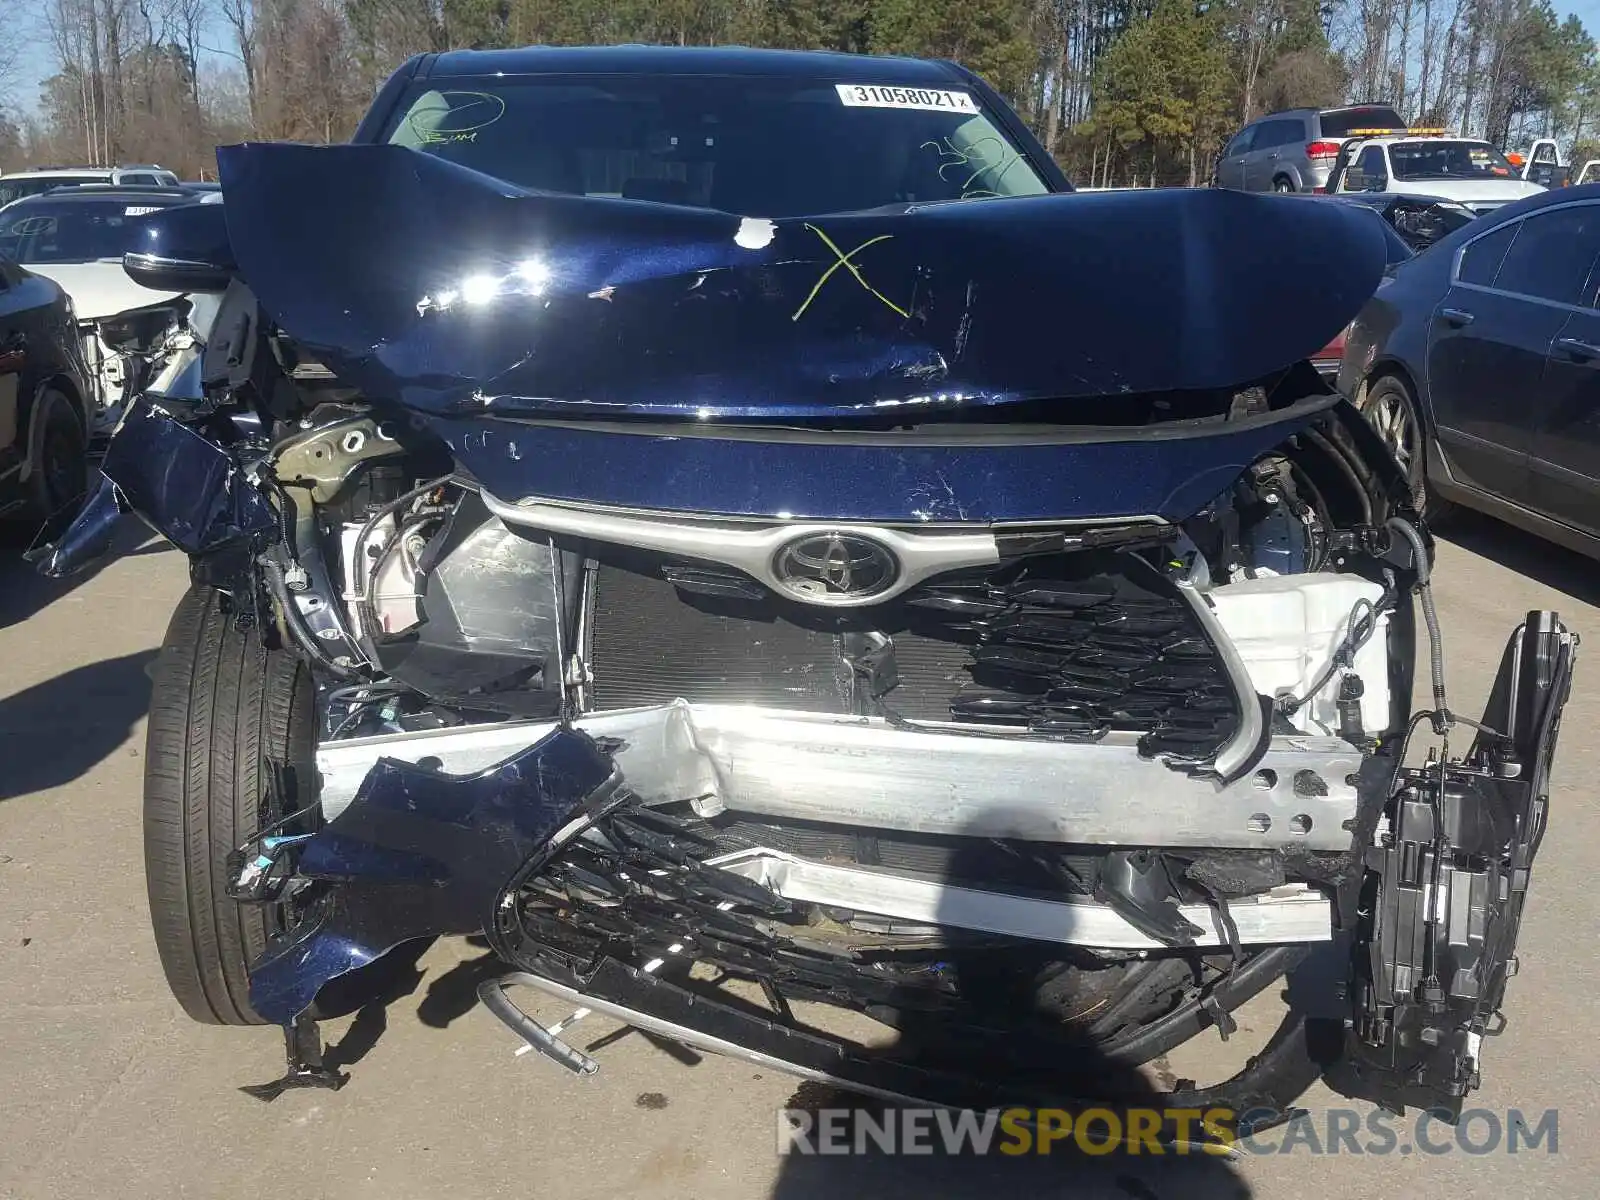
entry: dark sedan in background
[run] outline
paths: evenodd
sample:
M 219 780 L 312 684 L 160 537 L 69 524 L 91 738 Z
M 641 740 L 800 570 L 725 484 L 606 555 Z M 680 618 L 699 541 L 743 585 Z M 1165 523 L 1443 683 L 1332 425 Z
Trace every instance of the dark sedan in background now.
M 72 308 L 60 286 L 0 256 L 0 520 L 40 522 L 71 509 L 83 493 L 87 480 L 88 420 L 87 400 L 89 391 Z
M 1426 252 L 1392 269 L 1348 333 L 1339 381 L 1400 458 L 1430 518 L 1438 519 L 1454 504 L 1467 505 L 1595 557 L 1600 555 L 1600 186 L 1563 189 L 1528 198 L 1450 232 Z
M 1388 250 L 1388 261 L 1391 269 L 1432 245 L 1442 237 L 1472 220 L 1474 215 L 1462 206 L 1428 197 L 1412 197 L 1395 194 L 1367 194 L 1332 196 L 1315 193 L 1315 202 L 1353 205 L 1371 211 L 1384 228 Z M 1336 380 L 1344 357 L 1348 327 L 1309 361 L 1331 383 Z M 1299 193 L 1310 198 L 1312 193 Z

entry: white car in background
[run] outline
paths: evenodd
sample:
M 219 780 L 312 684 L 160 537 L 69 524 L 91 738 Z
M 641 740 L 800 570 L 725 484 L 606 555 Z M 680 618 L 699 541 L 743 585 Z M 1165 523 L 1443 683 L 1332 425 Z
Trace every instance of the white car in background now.
M 78 167 L 37 169 L 0 175 L 0 208 L 20 198 L 45 193 L 58 188 L 88 185 L 177 187 L 180 182 L 175 173 L 157 165 L 139 165 L 113 168 Z
M 56 282 L 69 297 L 94 387 L 94 432 L 110 431 L 119 417 L 125 400 L 152 385 L 197 355 L 214 306 L 213 297 L 190 298 L 178 292 L 152 290 L 135 283 L 123 269 L 123 255 L 133 247 L 140 217 L 177 205 L 221 202 L 221 193 L 197 194 L 177 188 L 116 188 L 83 185 L 26 197 L 0 208 L 0 255 Z
M 1400 135 L 1354 136 L 1343 147 L 1327 184 L 1329 194 L 1392 193 L 1455 201 L 1480 216 L 1527 196 L 1539 194 L 1547 189 L 1523 177 L 1503 153 L 1486 141 L 1456 137 L 1443 130 L 1410 130 Z

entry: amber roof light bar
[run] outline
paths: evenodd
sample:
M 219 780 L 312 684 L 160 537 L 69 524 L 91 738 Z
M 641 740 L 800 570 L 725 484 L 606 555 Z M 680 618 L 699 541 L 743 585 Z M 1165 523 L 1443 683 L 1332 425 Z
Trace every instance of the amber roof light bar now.
M 1392 136 L 1452 136 L 1452 131 L 1444 128 L 1422 127 L 1412 128 L 1373 128 L 1351 129 L 1346 136 L 1353 137 Z

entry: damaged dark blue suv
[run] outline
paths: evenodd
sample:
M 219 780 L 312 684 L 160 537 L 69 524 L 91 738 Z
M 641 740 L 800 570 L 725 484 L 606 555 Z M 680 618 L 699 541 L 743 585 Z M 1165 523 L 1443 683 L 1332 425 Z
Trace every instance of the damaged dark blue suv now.
M 1577 639 L 1539 611 L 1510 635 L 1499 681 L 1480 719 L 1450 711 L 1429 590 L 1430 541 L 1394 461 L 1362 419 L 1306 363 L 1371 296 L 1387 258 L 1380 224 L 1346 207 L 1199 189 L 1077 196 L 995 92 L 954 64 L 816 54 L 625 48 L 444 54 L 413 59 L 388 83 L 351 146 L 241 145 L 220 151 L 225 203 L 152 215 L 127 271 L 154 287 L 223 293 L 196 389 L 135 404 L 112 440 L 96 502 L 43 561 L 63 572 L 92 557 L 119 511 L 135 512 L 191 554 L 194 583 L 173 620 L 153 689 L 145 808 L 151 912 L 170 985 L 196 1020 L 284 1027 L 291 1070 L 261 1092 L 344 1081 L 319 1059 L 319 994 L 366 979 L 392 949 L 443 934 L 486 934 L 507 968 L 481 990 L 487 1006 L 561 1067 L 587 1074 L 595 1061 L 515 1006 L 510 987 L 532 987 L 671 1039 L 891 1097 L 967 1107 L 1125 1103 L 1147 1064 L 1289 975 L 1293 1002 L 1273 1039 L 1233 1078 L 1158 1095 L 1165 1108 L 1285 1109 L 1319 1075 L 1353 1096 L 1460 1111 L 1504 996 Z M 898 1030 L 895 1048 L 869 1050 L 811 1022 L 796 1001 L 826 1001 Z M 1426 707 L 1411 703 L 1419 607 L 1433 665 Z M 1414 767 L 1407 743 L 1454 730 L 1453 747 Z

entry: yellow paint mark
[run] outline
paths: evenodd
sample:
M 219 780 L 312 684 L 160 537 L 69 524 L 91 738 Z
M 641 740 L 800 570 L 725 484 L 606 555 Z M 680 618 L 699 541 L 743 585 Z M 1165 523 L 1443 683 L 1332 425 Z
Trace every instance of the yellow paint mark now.
M 891 301 L 869 283 L 853 259 L 869 246 L 892 239 L 892 235 L 885 234 L 866 240 L 846 255 L 822 229 L 805 222 L 805 228 L 815 233 L 838 259 L 823 273 L 791 319 L 797 322 L 832 275 L 842 267 L 848 270 L 862 287 L 903 318 L 909 317 L 909 312 Z

